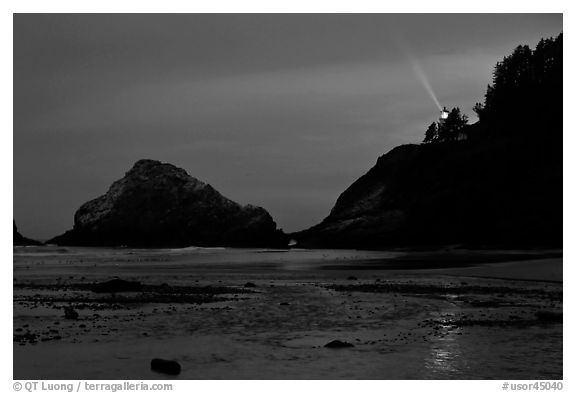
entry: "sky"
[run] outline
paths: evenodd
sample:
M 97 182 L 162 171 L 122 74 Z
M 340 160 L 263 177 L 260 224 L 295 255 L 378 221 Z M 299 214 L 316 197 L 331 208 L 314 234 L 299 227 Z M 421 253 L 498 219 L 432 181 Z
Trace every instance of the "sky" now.
M 555 36 L 562 31 L 562 14 L 111 14 L 15 14 L 14 18 L 13 83 L 14 217 L 21 233 L 30 238 L 48 239 L 72 228 L 74 212 L 84 203 L 105 193 L 138 159 L 147 158 L 173 163 L 238 203 L 258 205 L 267 209 L 280 227 L 288 232 L 305 229 L 325 219 L 340 193 L 375 164 L 377 158 L 400 144 L 420 142 L 428 125 L 439 117 L 438 107 L 419 76 L 419 69 L 442 106 L 459 107 L 475 122 L 472 106 L 482 100 L 495 64 L 521 43 L 534 47 L 540 38 Z

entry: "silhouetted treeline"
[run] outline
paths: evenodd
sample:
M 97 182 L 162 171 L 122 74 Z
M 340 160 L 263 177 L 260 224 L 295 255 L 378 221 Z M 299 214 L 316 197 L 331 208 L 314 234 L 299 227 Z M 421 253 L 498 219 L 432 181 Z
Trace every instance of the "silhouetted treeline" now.
M 563 36 L 561 32 L 556 38 L 541 39 L 534 50 L 525 45 L 519 45 L 512 53 L 496 64 L 493 74 L 493 82 L 487 87 L 484 103 L 477 103 L 473 109 L 480 121 L 476 129 L 474 137 L 488 136 L 493 137 L 513 137 L 525 140 L 540 141 L 544 139 L 562 140 L 562 110 Z M 467 126 L 467 116 L 460 114 L 459 108 L 453 108 L 447 119 L 429 125 L 423 143 L 451 141 L 467 139 L 472 128 Z
M 496 64 L 493 74 L 493 83 L 487 87 L 484 103 L 477 103 L 474 108 L 481 122 L 486 126 L 500 134 L 512 135 L 524 138 L 534 138 L 539 139 L 556 135 L 561 137 L 562 127 L 562 107 L 563 37 L 562 33 L 555 38 L 541 39 L 534 50 L 530 49 L 527 45 L 517 47 L 512 53 Z

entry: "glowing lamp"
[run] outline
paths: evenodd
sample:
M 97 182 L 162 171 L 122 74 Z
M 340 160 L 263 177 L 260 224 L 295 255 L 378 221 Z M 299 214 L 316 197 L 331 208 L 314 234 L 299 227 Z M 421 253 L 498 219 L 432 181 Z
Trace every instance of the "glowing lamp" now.
M 441 111 L 440 119 L 444 120 L 448 118 L 448 116 L 449 112 L 445 109 Z

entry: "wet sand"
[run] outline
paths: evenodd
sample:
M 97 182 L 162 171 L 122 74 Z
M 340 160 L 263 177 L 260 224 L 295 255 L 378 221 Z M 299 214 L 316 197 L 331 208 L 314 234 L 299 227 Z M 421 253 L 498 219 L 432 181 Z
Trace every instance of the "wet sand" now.
M 561 252 L 521 251 L 481 251 L 451 250 L 435 252 L 390 252 L 334 250 L 271 252 L 264 250 L 239 250 L 205 249 L 159 250 L 48 248 L 14 248 L 14 379 L 460 379 L 562 379 L 562 365 L 562 263 Z M 118 277 L 143 283 L 140 291 L 113 294 L 93 292 L 93 284 Z M 150 371 L 150 360 L 157 357 L 178 360 L 183 372 L 176 378 Z M 354 347 L 338 349 L 324 348 L 325 344 L 335 339 L 352 343 Z M 63 307 L 72 307 L 78 314 L 78 319 L 65 319 Z

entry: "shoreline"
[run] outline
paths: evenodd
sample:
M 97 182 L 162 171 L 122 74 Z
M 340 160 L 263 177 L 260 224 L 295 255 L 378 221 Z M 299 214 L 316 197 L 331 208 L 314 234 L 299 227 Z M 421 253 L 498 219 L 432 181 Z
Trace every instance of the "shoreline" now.
M 279 253 L 238 250 L 205 250 L 166 252 L 139 250 L 72 250 L 63 248 L 52 254 L 28 252 L 14 254 L 14 379 L 167 379 L 174 378 L 149 371 L 150 358 L 176 359 L 182 367 L 181 379 L 529 379 L 562 379 L 563 283 L 465 276 L 471 272 L 494 271 L 494 276 L 515 275 L 529 264 L 532 275 L 563 263 L 560 258 L 478 264 L 474 266 L 437 269 L 347 269 L 348 265 L 394 263 L 407 254 L 325 250 Z M 135 292 L 117 293 L 93 292 L 94 285 L 115 277 L 142 283 Z M 351 348 L 337 349 L 323 348 L 334 339 L 353 344 Z M 67 307 L 79 314 L 75 320 L 64 317 Z M 338 265 L 344 269 L 323 269 L 327 265 Z M 423 255 L 412 255 L 413 259 L 422 260 Z

